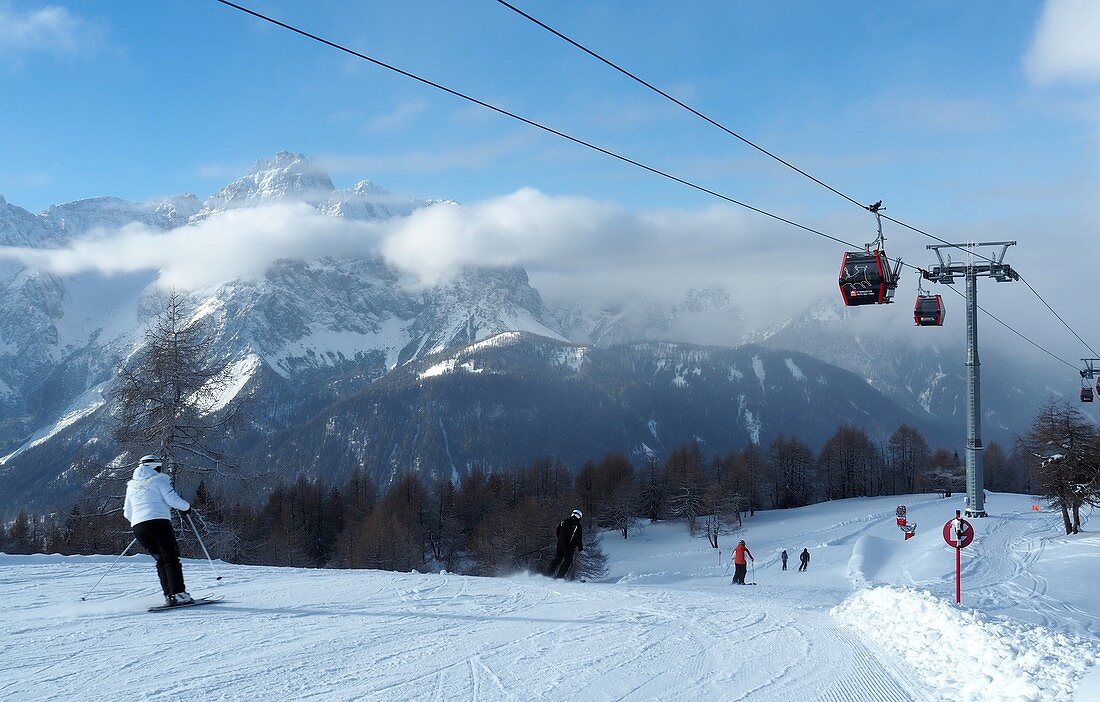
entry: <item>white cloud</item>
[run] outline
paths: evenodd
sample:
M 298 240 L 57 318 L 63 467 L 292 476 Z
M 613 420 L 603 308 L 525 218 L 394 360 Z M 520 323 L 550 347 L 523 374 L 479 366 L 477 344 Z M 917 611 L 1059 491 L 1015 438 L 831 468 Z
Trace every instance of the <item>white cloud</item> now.
M 195 225 L 164 232 L 135 223 L 114 231 L 96 231 L 63 249 L 41 249 L 0 247 L 0 258 L 15 259 L 29 267 L 63 276 L 92 271 L 113 275 L 138 271 L 159 271 L 158 283 L 167 287 L 189 290 L 236 279 L 260 277 L 273 262 L 280 259 L 310 260 L 324 255 L 343 256 L 370 252 L 376 241 L 371 225 L 324 216 L 305 204 L 296 203 L 227 211 Z
M 551 196 L 527 188 L 512 194 L 469 205 L 441 204 L 420 210 L 408 217 L 372 222 L 358 222 L 325 216 L 302 202 L 236 210 L 167 233 L 134 224 L 115 231 L 99 231 L 60 250 L 0 248 L 0 256 L 63 276 L 93 270 L 109 275 L 142 270 L 157 270 L 162 285 L 190 290 L 233 279 L 259 277 L 277 259 L 312 260 L 326 256 L 381 255 L 413 284 L 430 285 L 444 281 L 464 265 L 524 266 L 533 282 L 550 301 L 582 300 L 587 304 L 614 304 L 642 297 L 671 305 L 681 301 L 686 289 L 715 285 L 742 292 L 744 299 L 802 304 L 818 284 L 834 288 L 836 251 L 826 242 L 786 231 L 780 240 L 778 227 L 724 205 L 691 212 L 679 210 L 632 212 L 616 204 L 584 198 Z M 800 261 L 821 251 L 823 266 L 809 273 Z M 783 253 L 792 244 L 799 248 L 798 258 Z
M 524 266 L 532 283 L 550 304 L 580 302 L 587 311 L 648 300 L 669 309 L 683 302 L 686 291 L 717 287 L 729 293 L 732 302 L 746 314 L 743 323 L 721 309 L 695 320 L 697 328 L 679 330 L 688 340 L 731 344 L 745 331 L 800 313 L 816 299 L 838 299 L 837 283 L 841 246 L 726 205 L 691 211 L 666 209 L 635 212 L 608 201 L 548 195 L 528 189 L 466 206 L 440 204 L 391 220 L 360 222 L 327 216 L 301 202 L 232 210 L 193 225 L 166 232 L 139 225 L 97 232 L 59 250 L 0 248 L 0 259 L 14 259 L 31 267 L 64 276 L 88 271 L 112 275 L 138 271 L 157 271 L 160 284 L 188 291 L 231 280 L 260 278 L 276 260 L 381 255 L 413 286 L 442 283 L 463 266 Z M 1067 247 L 1095 239 L 1097 227 L 1078 218 L 1054 221 L 1047 215 L 1030 220 L 974 222 L 957 232 L 961 240 L 1019 239 L 1021 245 L 1010 250 L 1009 260 L 1079 329 L 1087 329 L 1088 306 L 1073 307 L 1073 300 L 1087 299 L 1091 291 L 1079 276 L 1065 276 Z M 1031 334 L 1040 328 L 1071 342 L 1023 285 L 986 286 L 982 304 Z M 910 270 L 905 272 L 894 309 L 862 312 L 868 323 L 912 326 L 905 310 L 917 285 Z M 820 222 L 822 230 L 860 243 L 871 238 L 873 219 L 858 213 Z M 887 242 L 887 251 L 917 265 L 932 262 L 921 238 L 896 235 Z M 1075 254 L 1074 270 L 1085 272 L 1100 269 L 1100 253 L 1086 246 Z M 949 324 L 961 324 L 960 303 L 951 295 Z
M 1036 84 L 1100 82 L 1100 3 L 1095 0 L 1047 0 L 1039 20 L 1035 37 L 1025 60 L 1025 65 L 1029 78 Z
M 420 115 L 427 111 L 428 105 L 426 101 L 420 100 L 412 100 L 399 103 L 387 113 L 376 116 L 369 120 L 366 126 L 367 131 L 377 133 L 385 133 L 399 131 Z
M 68 9 L 58 6 L 49 6 L 34 10 L 19 11 L 6 2 L 0 2 L 0 55 L 19 62 L 32 52 L 66 56 L 78 55 L 99 45 L 102 32 L 97 26 L 72 14 Z

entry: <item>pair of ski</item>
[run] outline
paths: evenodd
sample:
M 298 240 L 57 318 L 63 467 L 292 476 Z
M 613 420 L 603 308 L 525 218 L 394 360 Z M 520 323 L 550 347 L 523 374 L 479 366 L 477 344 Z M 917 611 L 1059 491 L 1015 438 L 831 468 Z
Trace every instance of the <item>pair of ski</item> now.
M 224 596 L 216 596 L 214 597 L 205 597 L 195 598 L 190 602 L 182 604 L 167 605 L 167 604 L 157 606 L 149 607 L 147 611 L 152 612 L 157 612 L 182 609 L 186 608 L 218 603 L 224 600 Z

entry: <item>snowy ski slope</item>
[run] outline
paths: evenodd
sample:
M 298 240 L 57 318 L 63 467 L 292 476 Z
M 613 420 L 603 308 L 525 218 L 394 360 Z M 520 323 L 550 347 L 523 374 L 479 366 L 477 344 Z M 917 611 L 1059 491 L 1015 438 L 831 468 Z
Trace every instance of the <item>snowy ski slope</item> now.
M 738 535 L 725 537 L 722 563 L 704 538 L 691 539 L 681 524 L 655 524 L 625 542 L 613 532 L 603 537 L 611 569 L 606 583 L 567 583 L 530 575 L 496 579 L 440 574 L 290 569 L 220 565 L 225 578 L 216 585 L 205 562 L 185 563 L 191 593 L 225 595 L 224 603 L 158 615 L 143 611 L 159 601 L 152 564 L 146 556 L 124 558 L 87 603 L 79 600 L 114 557 L 0 556 L 0 699 L 7 700 L 789 700 L 864 701 L 953 700 L 1100 700 L 1100 596 L 1100 536 L 1060 537 L 1057 514 L 1031 511 L 1031 497 L 992 494 L 989 519 L 975 521 L 977 540 L 964 554 L 964 607 L 953 605 L 953 553 L 941 542 L 940 528 L 962 502 L 932 495 L 846 500 L 786 511 L 757 513 Z M 723 563 L 737 538 L 745 538 L 755 557 L 755 586 L 730 586 Z M 904 501 L 918 536 L 904 543 L 894 521 L 894 507 Z M 798 554 L 806 546 L 812 557 L 808 572 L 797 573 Z M 780 572 L 777 553 L 785 547 L 791 556 L 789 572 Z

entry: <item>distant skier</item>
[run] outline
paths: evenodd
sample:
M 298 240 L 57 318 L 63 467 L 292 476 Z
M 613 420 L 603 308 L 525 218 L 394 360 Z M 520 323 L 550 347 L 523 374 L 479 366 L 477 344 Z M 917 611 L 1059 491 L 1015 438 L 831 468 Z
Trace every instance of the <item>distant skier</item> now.
M 735 565 L 735 571 L 732 583 L 744 585 L 747 567 L 746 554 L 749 559 L 754 561 L 754 558 L 745 544 L 745 540 L 740 540 L 734 550 L 732 558 Z
M 780 556 L 782 564 L 782 570 L 785 571 L 787 570 L 788 554 L 785 549 L 781 552 Z
M 190 514 L 190 504 L 179 496 L 173 488 L 167 475 L 161 473 L 163 463 L 160 457 L 152 455 L 142 457 L 127 486 L 124 507 L 124 515 L 131 524 L 135 538 L 156 559 L 156 568 L 166 602 L 170 606 L 189 604 L 194 600 L 186 591 L 179 555 L 179 549 L 170 519 L 170 509 L 175 508 L 185 515 Z
M 805 547 L 800 555 L 800 559 L 801 563 L 799 568 L 799 572 L 807 570 L 808 565 L 810 558 L 809 551 Z
M 580 521 L 583 515 L 579 509 L 575 509 L 569 517 L 559 523 L 556 529 L 557 542 L 556 553 L 547 571 L 547 575 L 556 578 L 564 578 L 571 567 L 574 555 L 574 551 L 583 552 L 583 535 Z

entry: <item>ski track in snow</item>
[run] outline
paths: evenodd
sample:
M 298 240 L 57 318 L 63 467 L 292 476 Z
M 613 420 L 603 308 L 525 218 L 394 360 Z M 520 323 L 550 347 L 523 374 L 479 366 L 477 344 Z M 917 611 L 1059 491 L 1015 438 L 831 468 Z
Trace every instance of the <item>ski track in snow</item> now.
M 146 555 L 123 558 L 88 602 L 79 602 L 114 557 L 0 556 L 0 636 L 6 644 L 0 656 L 0 700 L 164 700 L 701 700 L 864 702 L 954 701 L 955 677 L 928 678 L 927 658 L 912 659 L 905 642 L 921 638 L 891 628 L 889 609 L 871 623 L 845 612 L 877 589 L 906 604 L 906 587 L 919 587 L 945 602 L 953 593 L 953 554 L 935 540 L 957 503 L 924 495 L 906 497 L 919 537 L 903 544 L 892 516 L 898 497 L 837 501 L 798 510 L 759 512 L 741 532 L 756 557 L 751 574 L 756 587 L 734 587 L 705 539 L 689 539 L 683 525 L 656 524 L 623 542 L 612 532 L 603 538 L 611 570 L 605 583 L 568 583 L 531 575 L 489 579 L 443 574 L 221 566 L 224 582 L 215 584 L 204 561 L 187 561 L 184 568 L 194 595 L 216 592 L 227 600 L 210 606 L 154 615 L 143 610 L 158 601 L 152 564 Z M 978 537 L 965 556 L 966 601 L 987 634 L 1006 628 L 1095 654 L 1100 614 L 1087 581 L 1059 565 L 1100 545 L 1096 536 L 1057 540 L 1051 513 L 1029 513 L 1030 497 L 995 496 L 1012 508 L 978 523 Z M 1044 679 L 1012 681 L 1022 700 L 1061 699 L 1083 672 L 1054 670 Z M 809 572 L 797 573 L 798 554 L 804 546 L 812 552 Z M 1016 676 L 1031 670 L 1027 652 L 1015 651 Z M 983 670 L 996 690 L 997 659 L 988 659 Z M 791 571 L 779 571 L 778 551 L 791 553 Z M 957 699 L 988 699 L 971 690 Z M 1075 549 L 1052 561 L 1055 549 Z

